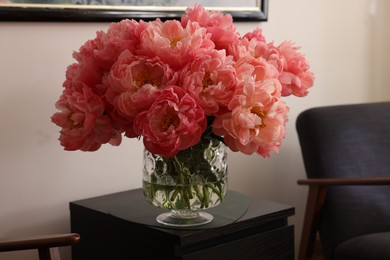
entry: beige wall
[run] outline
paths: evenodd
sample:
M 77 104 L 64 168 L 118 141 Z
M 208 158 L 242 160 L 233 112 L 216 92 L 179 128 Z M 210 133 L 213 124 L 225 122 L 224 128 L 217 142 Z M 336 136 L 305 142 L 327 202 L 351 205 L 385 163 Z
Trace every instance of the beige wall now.
M 0 109 L 1 113 L 0 134 L 0 238 L 69 231 L 69 201 L 130 189 L 141 187 L 142 143 L 134 139 L 124 141 L 120 147 L 105 146 L 95 153 L 64 152 L 58 142 L 58 128 L 50 122 L 50 117 L 55 111 L 54 104 L 60 94 L 66 66 L 73 62 L 71 53 L 87 40 L 94 37 L 96 31 L 107 28 L 107 23 L 13 23 L 1 22 L 0 27 Z M 305 177 L 295 127 L 295 118 L 300 111 L 314 106 L 386 100 L 390 100 L 390 76 L 388 64 L 390 40 L 389 24 L 390 1 L 384 0 L 316 0 L 269 0 L 269 21 L 265 23 L 236 23 L 240 32 L 245 33 L 258 26 L 262 27 L 267 39 L 278 43 L 289 38 L 301 46 L 311 64 L 316 77 L 315 85 L 308 96 L 304 98 L 289 97 L 286 101 L 291 109 L 287 135 L 279 154 L 273 154 L 270 159 L 236 153 L 229 153 L 230 188 L 256 198 L 268 199 L 295 206 L 297 214 L 290 220 L 296 227 L 296 246 L 298 246 L 307 189 L 296 185 L 296 179 Z M 31 252 L 12 254 L 0 254 L 0 259 L 20 259 Z M 70 250 L 63 250 L 68 256 Z

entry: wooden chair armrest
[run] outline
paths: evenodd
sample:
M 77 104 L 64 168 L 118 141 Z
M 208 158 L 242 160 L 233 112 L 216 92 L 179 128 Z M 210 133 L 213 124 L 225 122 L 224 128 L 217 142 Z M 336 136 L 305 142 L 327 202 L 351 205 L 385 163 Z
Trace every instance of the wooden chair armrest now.
M 300 185 L 319 186 L 341 185 L 390 185 L 390 177 L 369 177 L 371 178 L 363 177 L 349 177 L 347 178 L 317 178 L 301 179 L 296 182 Z
M 296 182 L 300 185 L 309 185 L 309 191 L 306 204 L 306 207 L 303 225 L 301 242 L 299 252 L 298 259 L 301 260 L 312 259 L 315 235 L 317 231 L 316 229 L 323 204 L 324 204 L 327 191 L 329 186 L 340 185 L 390 185 L 390 177 L 347 177 L 345 178 L 317 178 L 301 179 Z
M 327 191 L 329 186 L 340 185 L 390 185 L 390 177 L 373 177 L 369 178 L 365 177 L 350 177 L 346 178 L 315 178 L 301 179 L 296 182 L 300 185 L 308 185 L 309 188 L 305 212 L 303 227 L 301 237 L 301 242 L 299 251 L 298 260 L 304 260 L 313 258 L 312 257 L 315 237 L 320 214 L 326 197 Z
M 79 234 L 75 233 L 69 233 L 65 234 L 59 234 L 45 235 L 37 236 L 21 239 L 10 240 L 4 241 L 0 240 L 0 252 L 22 250 L 32 249 L 47 248 L 67 246 L 73 245 L 79 242 L 80 238 Z

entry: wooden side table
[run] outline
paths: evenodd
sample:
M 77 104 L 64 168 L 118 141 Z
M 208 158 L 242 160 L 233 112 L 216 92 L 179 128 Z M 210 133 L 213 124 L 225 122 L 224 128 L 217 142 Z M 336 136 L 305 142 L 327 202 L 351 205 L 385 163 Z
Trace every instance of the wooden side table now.
M 290 206 L 265 200 L 252 199 L 233 191 L 229 191 L 231 203 L 223 203 L 215 208 L 218 212 L 213 214 L 215 218 L 213 222 L 204 226 L 193 228 L 176 229 L 164 227 L 156 222 L 154 210 L 162 210 L 148 204 L 143 196 L 142 189 L 137 189 L 76 201 L 70 202 L 71 232 L 77 232 L 81 235 L 80 243 L 72 247 L 72 260 L 116 260 L 129 259 L 196 260 L 225 260 L 294 259 L 294 226 L 288 224 L 288 217 L 294 215 L 295 209 Z M 243 196 L 248 206 L 236 220 L 226 220 L 237 199 L 242 200 Z

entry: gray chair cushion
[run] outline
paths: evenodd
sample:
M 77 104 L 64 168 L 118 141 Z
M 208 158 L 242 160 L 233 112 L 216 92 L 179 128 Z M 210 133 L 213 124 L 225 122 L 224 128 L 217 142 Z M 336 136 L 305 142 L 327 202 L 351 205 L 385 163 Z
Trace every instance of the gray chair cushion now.
M 342 243 L 336 248 L 334 258 L 336 260 L 390 260 L 390 231 L 388 232 L 375 233 L 366 235 L 359 236 L 348 240 Z

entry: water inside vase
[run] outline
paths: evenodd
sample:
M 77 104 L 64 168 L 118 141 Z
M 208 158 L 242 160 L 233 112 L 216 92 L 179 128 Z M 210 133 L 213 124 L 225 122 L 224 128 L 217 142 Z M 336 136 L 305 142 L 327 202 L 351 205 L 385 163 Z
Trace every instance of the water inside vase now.
M 228 181 L 227 172 L 227 150 L 225 145 L 221 142 L 212 138 L 211 140 L 205 140 L 190 148 L 185 150 L 170 158 L 165 158 L 157 154 L 151 153 L 145 149 L 144 154 L 143 183 L 143 191 L 146 198 L 152 205 L 162 208 L 178 210 L 197 210 L 215 207 L 221 203 L 226 194 Z
M 162 208 L 181 210 L 196 210 L 214 207 L 220 204 L 225 196 L 227 191 L 227 177 L 226 177 L 215 182 L 210 182 L 202 184 L 190 185 L 170 185 L 158 184 L 143 180 L 143 188 L 144 194 L 148 201 L 155 206 Z

